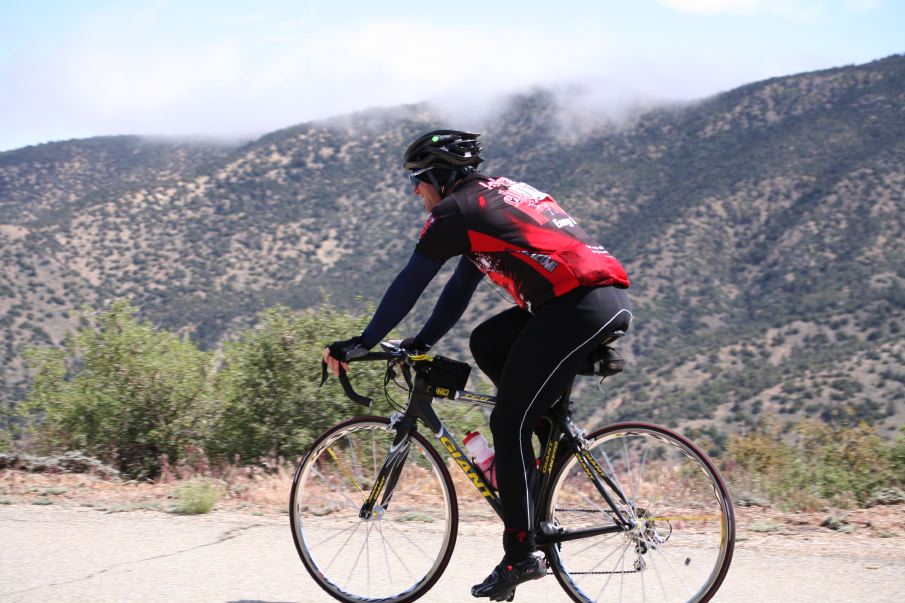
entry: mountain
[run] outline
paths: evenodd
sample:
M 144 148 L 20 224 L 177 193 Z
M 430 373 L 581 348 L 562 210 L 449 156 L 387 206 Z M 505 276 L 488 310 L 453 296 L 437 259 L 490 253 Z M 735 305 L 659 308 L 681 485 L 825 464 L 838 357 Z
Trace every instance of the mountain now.
M 769 410 L 790 421 L 812 415 L 830 422 L 867 421 L 889 431 L 905 423 L 905 235 L 905 55 L 874 62 L 757 82 L 698 102 L 639 110 L 619 121 L 570 115 L 562 94 L 538 89 L 512 98 L 485 127 L 486 172 L 523 180 L 552 195 L 626 265 L 633 282 L 635 321 L 622 346 L 631 361 L 629 370 L 607 383 L 607 404 L 587 390 L 580 410 L 599 419 L 642 418 L 701 429 L 715 437 Z M 356 309 L 363 299 L 376 302 L 410 253 L 425 217 L 399 166 L 405 144 L 424 130 L 455 125 L 425 104 L 363 112 L 288 128 L 239 145 L 116 137 L 60 142 L 0 153 L 0 321 L 3 327 L 2 376 L 7 397 L 21 397 L 25 384 L 21 351 L 29 343 L 57 343 L 76 322 L 74 308 L 126 296 L 157 324 L 189 334 L 206 346 L 214 346 L 236 326 L 250 324 L 259 309 L 278 303 L 305 309 L 328 297 L 332 303 Z M 507 303 L 490 285 L 483 285 L 462 323 L 441 345 L 446 353 L 467 357 L 467 329 Z M 410 333 L 429 310 L 443 280 L 439 278 L 402 330 Z

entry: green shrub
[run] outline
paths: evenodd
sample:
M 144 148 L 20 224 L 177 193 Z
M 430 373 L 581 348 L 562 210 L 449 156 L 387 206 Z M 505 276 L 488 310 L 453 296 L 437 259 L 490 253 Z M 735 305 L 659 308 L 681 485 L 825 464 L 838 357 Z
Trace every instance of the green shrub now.
M 326 343 L 360 334 L 367 322 L 367 317 L 350 317 L 326 305 L 308 312 L 298 313 L 280 305 L 262 312 L 257 326 L 240 332 L 235 339 L 224 346 L 222 368 L 217 377 L 217 395 L 222 405 L 208 448 L 213 453 L 228 457 L 239 454 L 242 459 L 253 460 L 269 455 L 293 457 L 302 453 L 309 442 L 324 429 L 342 419 L 357 415 L 389 412 L 389 406 L 383 401 L 382 388 L 385 364 L 381 363 L 355 364 L 349 374 L 357 391 L 375 398 L 375 408 L 370 410 L 354 404 L 343 393 L 338 381 L 332 375 L 320 389 L 322 351 Z
M 186 450 L 197 446 L 205 438 L 212 414 L 212 365 L 210 355 L 201 351 L 192 343 L 135 318 L 136 309 L 124 301 L 116 301 L 106 311 L 84 315 L 82 326 L 67 338 L 65 350 L 47 347 L 31 348 L 26 357 L 35 373 L 23 409 L 31 417 L 31 431 L 38 448 L 43 451 L 82 450 L 105 461 L 131 477 L 155 477 L 159 471 L 159 458 L 166 453 L 171 462 L 180 459 Z
M 802 420 L 792 431 L 791 436 L 784 437 L 774 417 L 767 417 L 751 433 L 730 436 L 727 445 L 727 455 L 722 459 L 729 480 L 740 490 L 759 491 L 789 509 L 814 510 L 826 501 L 847 507 L 850 503 L 864 505 L 877 489 L 905 482 L 901 456 L 905 450 L 905 435 L 895 442 L 889 442 L 880 437 L 873 428 L 864 423 L 853 427 L 834 427 L 812 419 Z
M 177 501 L 175 506 L 171 511 L 175 513 L 191 515 L 209 513 L 220 498 L 223 491 L 222 487 L 209 479 L 202 479 L 196 478 L 181 484 L 176 490 L 174 494 Z
M 905 476 L 905 425 L 900 430 L 900 434 L 891 447 L 889 456 L 894 474 L 901 476 Z M 901 481 L 905 481 L 905 477 L 903 477 Z
M 395 411 L 386 400 L 383 385 L 386 365 L 382 362 L 351 364 L 350 378 L 356 391 L 374 398 L 373 408 L 358 406 L 345 396 L 337 379 L 332 374 L 320 389 L 322 351 L 327 343 L 360 334 L 371 317 L 370 307 L 360 316 L 345 314 L 326 303 L 310 311 L 300 314 L 280 305 L 261 312 L 257 326 L 240 332 L 235 339 L 224 346 L 223 365 L 217 377 L 217 396 L 222 406 L 206 449 L 217 456 L 231 459 L 237 454 L 247 462 L 266 456 L 294 457 L 301 454 L 314 438 L 336 422 L 358 415 L 369 414 L 387 415 Z M 461 405 L 440 402 L 435 405 L 438 414 L 451 431 L 461 436 L 466 430 L 483 427 L 488 432 L 483 414 Z M 386 389 L 399 404 L 405 404 L 408 394 L 391 383 Z

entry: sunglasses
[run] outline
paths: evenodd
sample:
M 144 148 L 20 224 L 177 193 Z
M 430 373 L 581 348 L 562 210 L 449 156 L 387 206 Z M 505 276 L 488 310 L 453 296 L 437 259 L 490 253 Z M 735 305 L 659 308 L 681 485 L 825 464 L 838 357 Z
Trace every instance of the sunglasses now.
M 413 186 L 417 186 L 420 182 L 428 182 L 428 180 L 421 178 L 421 175 L 434 168 L 428 167 L 417 170 L 412 171 L 408 176 L 409 180 Z

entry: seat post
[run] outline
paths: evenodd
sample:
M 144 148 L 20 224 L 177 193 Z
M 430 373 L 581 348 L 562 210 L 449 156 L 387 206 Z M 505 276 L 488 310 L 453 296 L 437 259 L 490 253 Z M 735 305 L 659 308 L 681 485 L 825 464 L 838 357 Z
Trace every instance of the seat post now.
M 569 412 L 570 400 L 571 393 L 575 382 L 576 376 L 573 376 L 571 380 L 568 383 L 565 389 L 561 395 L 559 401 L 559 405 L 560 403 L 567 414 Z

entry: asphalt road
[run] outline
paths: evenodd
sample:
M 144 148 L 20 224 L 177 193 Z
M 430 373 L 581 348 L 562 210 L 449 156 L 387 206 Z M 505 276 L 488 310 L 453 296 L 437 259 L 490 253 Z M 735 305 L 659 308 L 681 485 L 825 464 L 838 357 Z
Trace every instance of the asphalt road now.
M 87 508 L 19 505 L 0 506 L 0 601 L 30 602 L 109 601 L 272 603 L 292 602 L 315 603 L 335 601 L 316 586 L 298 560 L 286 517 L 219 513 L 203 516 L 177 516 L 156 512 L 107 513 Z M 876 547 L 876 555 L 869 551 L 809 551 L 806 544 L 774 547 L 743 541 L 738 544 L 732 569 L 715 601 L 776 602 L 905 602 L 905 562 L 902 555 L 884 555 L 884 547 L 901 545 L 881 538 L 860 546 Z M 497 540 L 463 524 L 455 554 L 441 581 L 422 601 L 447 603 L 473 600 L 469 593 L 470 585 L 481 580 L 499 559 L 501 550 Z M 568 601 L 555 579 L 551 577 L 520 586 L 516 599 L 519 603 Z

